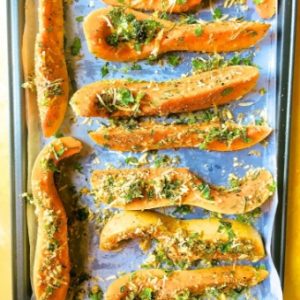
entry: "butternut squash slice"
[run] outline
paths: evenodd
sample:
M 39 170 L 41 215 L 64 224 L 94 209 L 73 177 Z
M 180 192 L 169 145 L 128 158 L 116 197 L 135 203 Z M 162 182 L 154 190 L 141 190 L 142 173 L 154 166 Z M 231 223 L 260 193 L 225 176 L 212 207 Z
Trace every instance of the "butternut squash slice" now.
M 209 108 L 216 105 L 222 105 L 238 99 L 252 90 L 256 84 L 259 76 L 259 72 L 257 68 L 249 66 L 230 66 L 179 79 L 162 82 L 131 82 L 127 80 L 109 80 L 96 82 L 85 86 L 78 90 L 73 96 L 71 100 L 72 107 L 76 114 L 85 117 L 118 117 L 167 115 L 171 113 L 188 112 Z
M 63 122 L 68 103 L 69 89 L 69 82 L 64 53 L 64 31 L 63 4 L 62 0 L 51 1 L 45 0 L 39 0 L 39 27 L 35 47 L 35 81 L 37 92 L 37 98 L 40 116 L 42 130 L 45 137 L 49 137 L 55 134 Z
M 134 9 L 140 10 L 153 11 L 167 12 L 172 13 L 178 13 L 187 12 L 195 9 L 201 2 L 201 0 L 186 0 L 181 3 L 179 1 L 173 0 L 150 0 L 152 1 L 146 0 L 126 0 L 122 2 L 121 2 L 117 0 L 104 0 L 104 2 L 110 5 L 114 6 L 118 6 L 121 4 L 123 4 Z
M 116 300 L 129 299 L 135 299 L 134 296 L 139 297 L 146 293 L 151 295 L 151 299 L 160 300 L 171 300 L 180 299 L 179 297 L 184 295 L 186 300 L 189 297 L 203 295 L 212 288 L 220 291 L 220 293 L 229 292 L 234 289 L 254 286 L 266 279 L 268 275 L 268 271 L 255 268 L 251 266 L 245 266 L 237 265 L 235 266 L 222 266 L 203 269 L 180 271 L 175 271 L 168 275 L 164 270 L 157 269 L 141 270 L 121 276 L 110 285 L 105 295 L 105 300 Z
M 70 263 L 68 249 L 67 226 L 67 217 L 58 193 L 55 187 L 53 175 L 54 171 L 57 170 L 57 164 L 62 160 L 80 152 L 82 145 L 78 140 L 70 137 L 65 137 L 55 140 L 45 146 L 38 156 L 34 164 L 32 175 L 32 188 L 34 201 L 38 218 L 38 228 L 36 249 L 34 262 L 33 275 L 34 289 L 36 300 L 62 300 L 66 298 L 70 280 Z
M 124 241 L 133 238 L 152 239 L 156 239 L 161 246 L 165 251 L 168 257 L 174 261 L 188 261 L 190 262 L 201 259 L 212 260 L 245 260 L 257 261 L 263 258 L 265 254 L 262 240 L 258 232 L 251 226 L 237 221 L 213 218 L 209 219 L 180 220 L 155 212 L 145 212 L 125 211 L 113 216 L 104 227 L 100 236 L 100 249 L 104 251 L 110 251 L 122 247 Z
M 267 19 L 271 18 L 275 15 L 277 7 L 277 1 L 275 0 L 258 0 L 256 1 L 255 2 L 255 6 L 258 13 L 261 18 Z
M 131 9 L 115 8 L 111 7 L 97 10 L 88 15 L 84 22 L 84 30 L 88 45 L 89 51 L 97 57 L 110 61 L 135 61 L 148 58 L 151 56 L 157 56 L 170 51 L 188 51 L 205 52 L 210 53 L 236 51 L 251 47 L 255 45 L 265 37 L 270 25 L 256 22 L 241 22 L 233 21 L 208 23 L 204 25 L 183 25 L 157 18 L 148 15 Z
M 253 125 L 243 126 L 231 123 L 225 124 L 213 123 L 191 124 L 170 124 L 166 125 L 161 123 L 147 122 L 141 122 L 136 128 L 130 129 L 120 126 L 101 127 L 96 131 L 89 132 L 90 137 L 98 144 L 113 150 L 120 151 L 128 151 L 139 152 L 149 150 L 180 148 L 189 147 L 221 152 L 242 150 L 250 147 L 262 141 L 270 135 L 272 129 L 266 126 L 259 126 Z
M 100 202 L 108 204 L 112 207 L 128 210 L 142 210 L 151 209 L 176 205 L 189 205 L 203 208 L 215 212 L 226 214 L 242 214 L 251 211 L 265 203 L 274 194 L 274 181 L 270 172 L 264 169 L 257 169 L 249 171 L 244 178 L 240 179 L 235 188 L 231 189 L 220 188 L 210 186 L 186 168 L 137 168 L 139 169 L 109 170 L 97 170 L 92 173 L 91 179 L 91 183 L 95 196 L 96 202 Z

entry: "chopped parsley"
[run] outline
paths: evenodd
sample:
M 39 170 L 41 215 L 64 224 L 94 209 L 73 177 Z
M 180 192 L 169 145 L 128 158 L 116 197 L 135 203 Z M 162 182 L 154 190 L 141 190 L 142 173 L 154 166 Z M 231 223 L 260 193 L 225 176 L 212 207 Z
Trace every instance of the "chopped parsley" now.
M 191 206 L 187 205 L 179 205 L 181 206 L 177 206 L 172 213 L 172 215 L 185 215 L 191 213 L 192 213 L 193 210 L 192 210 Z
M 163 178 L 159 180 L 159 185 L 158 183 L 159 188 L 159 192 L 158 194 L 159 198 L 172 199 L 177 199 L 180 195 L 180 191 L 181 183 L 179 180 L 171 178 L 169 178 L 166 176 L 163 177 Z
M 151 288 L 144 288 L 139 294 L 139 299 L 142 300 L 150 300 L 154 299 L 153 296 L 153 292 Z
M 181 5 L 186 4 L 187 0 L 176 0 L 176 4 Z
M 233 92 L 233 88 L 232 87 L 228 87 L 224 89 L 221 93 L 222 96 L 227 96 Z
M 203 34 L 203 28 L 199 25 L 198 25 L 195 30 L 195 34 L 198 38 L 199 37 Z
M 139 164 L 139 162 L 137 158 L 135 157 L 127 157 L 125 160 L 125 162 L 126 164 L 135 166 Z
M 214 20 L 218 20 L 218 19 L 222 18 L 223 14 L 221 9 L 220 8 L 216 8 L 213 10 L 213 14 L 212 15 Z
M 246 65 L 250 66 L 254 64 L 252 62 L 253 58 L 253 54 L 243 57 L 239 54 L 236 54 L 230 58 L 226 59 L 220 55 L 216 55 L 210 56 L 206 59 L 205 60 L 202 56 L 201 58 L 196 58 L 192 59 L 192 67 L 194 72 L 197 71 L 204 72 L 223 67 L 237 65 Z
M 209 185 L 205 183 L 202 183 L 197 186 L 198 189 L 201 193 L 202 197 L 206 199 L 207 200 L 213 200 L 212 196 L 211 195 L 211 191 Z
M 135 62 L 131 65 L 130 70 L 136 71 L 137 70 L 142 70 L 141 64 L 140 66 L 139 64 Z
M 121 43 L 133 41 L 135 42 L 135 47 L 136 51 L 140 51 L 142 45 L 151 41 L 157 36 L 158 32 L 162 29 L 162 25 L 158 22 L 154 20 L 150 19 L 142 20 L 138 20 L 133 14 L 129 13 L 125 13 L 123 8 L 117 7 L 119 8 L 114 8 L 109 12 L 108 16 L 113 26 L 113 29 L 111 34 L 107 36 L 106 41 L 110 46 L 117 47 Z
M 215 141 L 226 142 L 229 146 L 234 140 L 238 139 L 242 139 L 245 143 L 250 141 L 248 137 L 247 136 L 247 128 L 245 127 L 235 127 L 231 128 L 226 126 L 221 126 L 223 127 L 214 127 L 209 129 L 211 130 L 202 132 L 204 135 L 204 140 L 199 146 L 200 149 L 206 149 L 208 144 L 213 141 Z
M 79 173 L 83 173 L 83 167 L 79 162 L 75 162 L 73 165 L 74 170 L 78 171 Z
M 220 226 L 219 224 L 218 232 L 222 233 L 226 233 L 228 236 L 228 238 L 231 242 L 236 236 L 236 235 L 232 228 L 232 224 L 230 222 L 222 220 L 219 220 Z
M 76 21 L 80 23 L 83 22 L 84 18 L 84 16 L 77 16 L 75 19 Z
M 138 112 L 140 104 L 140 102 L 145 95 L 143 92 L 138 92 L 136 96 L 134 96 L 130 90 L 126 88 L 113 88 L 115 89 L 110 89 L 106 91 L 101 94 L 97 94 L 98 104 L 99 108 L 105 108 L 108 112 L 112 113 L 116 110 L 130 110 L 136 112 Z
M 275 181 L 273 181 L 272 184 L 270 184 L 267 186 L 269 191 L 272 193 L 274 193 L 276 191 L 277 185 Z
M 262 213 L 261 208 L 257 207 L 259 208 L 257 208 L 250 212 L 242 214 L 240 214 L 236 216 L 236 220 L 243 223 L 251 225 L 254 225 L 255 221 L 260 217 L 261 217 Z
M 71 55 L 74 56 L 75 56 L 79 55 L 82 47 L 80 38 L 79 37 L 75 37 L 72 44 L 70 48 L 71 52 Z
M 101 73 L 103 79 L 106 75 L 110 74 L 109 73 L 109 64 L 108 62 L 104 64 L 101 68 Z
M 178 55 L 174 54 L 170 54 L 169 56 L 168 54 L 167 61 L 169 65 L 170 63 L 170 65 L 175 67 L 179 65 L 181 62 L 181 57 Z
M 259 5 L 263 3 L 265 1 L 263 0 L 253 0 L 253 1 L 255 5 Z
M 46 82 L 46 84 L 44 86 L 44 94 L 42 99 L 39 99 L 39 103 L 42 105 L 47 106 L 49 105 L 52 97 L 63 95 L 63 80 L 61 79 L 57 79 L 52 81 Z
M 183 21 L 183 23 L 188 24 L 197 24 L 197 20 L 198 21 L 196 17 L 193 15 L 189 15 L 185 17 Z

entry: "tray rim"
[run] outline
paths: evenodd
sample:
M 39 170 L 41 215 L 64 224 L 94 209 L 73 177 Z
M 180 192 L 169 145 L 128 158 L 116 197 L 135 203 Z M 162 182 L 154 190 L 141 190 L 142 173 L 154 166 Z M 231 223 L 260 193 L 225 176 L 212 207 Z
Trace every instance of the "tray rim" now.
M 278 152 L 277 157 L 277 182 L 278 204 L 274 221 L 272 238 L 271 243 L 271 253 L 276 268 L 279 274 L 282 287 L 284 288 L 285 245 L 286 239 L 286 232 L 287 201 L 288 186 L 289 164 L 290 143 L 291 123 L 290 119 L 292 107 L 294 59 L 295 53 L 296 30 L 297 4 L 297 0 L 279 1 L 278 2 L 278 20 L 277 31 L 279 37 L 277 47 L 277 57 L 279 68 L 276 78 L 276 102 L 279 106 L 277 110 L 277 122 L 278 126 L 277 137 Z
M 27 152 L 27 139 L 26 120 L 23 93 L 21 86 L 23 77 L 21 59 L 21 44 L 24 21 L 24 0 L 6 0 L 7 8 L 8 61 L 10 65 L 9 72 L 9 100 L 10 158 L 10 174 L 11 184 L 10 189 L 11 211 L 12 261 L 13 299 L 31 299 L 31 291 L 29 257 L 29 248 L 26 219 L 26 204 L 20 197 L 26 191 L 27 179 L 27 168 L 26 164 Z M 295 47 L 297 4 L 297 0 L 288 0 L 286 1 L 278 1 L 278 25 L 277 29 L 278 35 L 277 52 L 278 70 L 276 76 L 276 94 L 278 131 L 276 132 L 278 153 L 277 160 L 277 191 L 279 200 L 274 223 L 271 247 L 271 252 L 275 266 L 279 274 L 282 286 L 284 285 L 285 243 L 287 200 L 287 188 L 289 164 L 290 134 L 290 114 L 292 110 L 292 96 Z

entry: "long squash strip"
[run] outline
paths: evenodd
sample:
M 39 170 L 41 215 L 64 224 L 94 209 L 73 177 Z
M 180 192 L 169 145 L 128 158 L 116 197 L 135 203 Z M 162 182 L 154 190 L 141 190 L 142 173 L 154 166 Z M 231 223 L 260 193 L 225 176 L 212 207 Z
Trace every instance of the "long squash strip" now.
M 151 0 L 153 1 L 145 0 L 126 0 L 122 2 L 122 4 L 137 10 L 148 11 L 157 11 L 173 13 L 179 13 L 191 11 L 198 7 L 197 6 L 203 1 L 199 0 L 187 0 L 182 3 L 177 3 L 176 1 L 168 0 L 164 1 L 158 0 Z M 261 17 L 266 19 L 270 18 L 275 14 L 276 10 L 276 0 L 262 0 L 262 3 L 256 5 L 255 3 L 257 11 Z M 104 0 L 104 2 L 110 5 L 116 6 L 120 5 L 121 1 L 115 0 Z
M 120 151 L 128 151 L 139 152 L 149 150 L 180 148 L 190 147 L 222 152 L 229 151 L 235 151 L 248 148 L 264 140 L 271 133 L 272 129 L 266 126 L 255 126 L 257 125 L 242 126 L 235 124 L 221 125 L 217 123 L 191 124 L 169 124 L 167 125 L 159 123 L 149 122 L 141 122 L 137 128 L 128 129 L 123 126 L 100 127 L 97 131 L 93 131 L 89 133 L 90 137 L 98 144 L 113 150 Z
M 141 169 L 109 170 L 97 170 L 92 173 L 91 182 L 96 201 L 105 203 L 113 207 L 128 210 L 144 210 L 172 206 L 189 205 L 203 208 L 210 211 L 226 214 L 242 214 L 251 211 L 265 203 L 273 194 L 274 181 L 270 172 L 264 169 L 257 169 L 247 173 L 247 175 L 239 181 L 237 188 L 231 189 L 227 189 L 210 186 L 186 168 L 139 168 Z
M 254 286 L 266 279 L 268 275 L 268 271 L 255 268 L 251 266 L 224 266 L 193 270 L 179 271 L 175 271 L 168 275 L 165 271 L 159 269 L 139 270 L 133 273 L 129 273 L 120 277 L 110 285 L 105 295 L 106 300 L 124 300 L 134 296 L 139 297 L 145 290 L 152 291 L 153 299 L 158 300 L 171 300 L 180 299 L 180 295 L 200 296 L 210 289 L 215 289 L 221 292 L 229 292 L 234 289 Z
M 210 219 L 179 220 L 156 212 L 143 212 L 125 211 L 113 216 L 104 227 L 100 236 L 100 249 L 106 251 L 118 249 L 123 246 L 122 242 L 126 240 L 134 238 L 151 239 L 156 239 L 161 246 L 165 251 L 168 257 L 174 261 L 188 261 L 190 262 L 201 259 L 212 260 L 245 260 L 257 261 L 263 258 L 265 254 L 262 240 L 258 232 L 252 226 L 236 221 L 232 220 L 212 218 Z M 230 229 L 232 236 L 229 236 L 227 231 L 224 229 L 226 225 Z M 189 243 L 192 239 L 193 243 Z M 226 244 L 226 251 L 224 249 Z
M 68 104 L 69 88 L 69 83 L 67 69 L 64 54 L 64 31 L 63 8 L 63 0 L 39 0 L 39 31 L 37 35 L 35 49 L 35 82 L 37 90 L 37 96 L 42 130 L 45 137 L 49 137 L 55 134 L 63 121 Z
M 113 80 L 101 81 L 90 84 L 78 90 L 73 96 L 71 100 L 71 104 L 77 115 L 88 117 L 114 117 L 145 116 L 166 115 L 171 113 L 186 112 L 194 111 L 211 107 L 217 105 L 222 105 L 240 98 L 249 92 L 256 84 L 259 76 L 259 72 L 257 68 L 249 66 L 230 66 L 180 79 L 162 82 L 130 82 L 127 80 Z M 133 98 L 137 99 L 139 94 L 141 99 L 130 105 L 124 105 L 118 98 L 118 94 L 124 91 L 129 91 Z
M 271 18 L 275 15 L 277 7 L 277 1 L 275 0 L 262 0 L 261 3 L 255 5 L 257 11 L 261 18 L 267 19 Z
M 199 27 L 201 25 L 180 25 L 173 22 L 151 17 L 146 14 L 129 9 L 125 9 L 121 14 L 130 14 L 140 21 L 157 22 L 156 26 L 159 30 L 156 35 L 151 31 L 148 37 L 145 33 L 146 42 L 136 47 L 133 41 L 119 42 L 116 39 L 114 34 L 120 30 L 117 26 L 113 26 L 109 13 L 121 8 L 108 8 L 94 11 L 84 20 L 84 30 L 90 52 L 97 57 L 110 61 L 134 61 L 144 59 L 153 56 L 157 56 L 164 53 L 172 51 L 187 51 L 206 52 L 210 53 L 236 51 L 251 47 L 257 44 L 266 34 L 270 26 L 266 24 L 255 22 L 235 22 L 231 21 L 225 22 L 216 22 L 208 23 Z
M 179 3 L 175 0 L 150 0 L 152 1 L 146 0 L 126 0 L 122 2 L 122 4 L 137 10 L 156 11 L 174 13 L 178 13 L 187 12 L 195 9 L 201 2 L 201 0 L 188 0 L 184 1 L 181 3 Z M 104 0 L 104 2 L 110 5 L 115 6 L 116 6 L 120 5 L 120 1 L 116 0 Z
M 65 137 L 56 140 L 45 146 L 38 156 L 33 167 L 32 178 L 32 187 L 34 202 L 36 206 L 36 212 L 38 216 L 38 231 L 33 273 L 34 291 L 37 300 L 62 300 L 66 298 L 70 279 L 70 263 L 68 249 L 67 226 L 67 217 L 62 203 L 60 199 L 54 183 L 53 173 L 60 161 L 73 155 L 81 151 L 82 146 L 80 141 L 70 137 Z

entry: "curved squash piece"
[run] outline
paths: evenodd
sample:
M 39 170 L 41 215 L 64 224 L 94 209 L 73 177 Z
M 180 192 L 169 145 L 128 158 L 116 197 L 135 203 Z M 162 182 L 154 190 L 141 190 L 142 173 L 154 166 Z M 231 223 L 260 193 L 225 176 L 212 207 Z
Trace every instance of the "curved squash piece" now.
M 167 115 L 171 113 L 188 112 L 209 108 L 216 105 L 222 105 L 240 98 L 252 90 L 256 84 L 259 76 L 259 72 L 257 68 L 249 66 L 231 66 L 210 71 L 179 79 L 162 82 L 131 82 L 127 80 L 109 80 L 96 82 L 85 86 L 77 91 L 73 96 L 71 100 L 71 104 L 77 115 L 88 117 L 118 117 Z M 129 91 L 134 99 L 142 98 L 132 105 L 125 105 L 119 101 L 117 96 L 123 91 Z M 117 101 L 120 102 L 118 106 Z
M 82 145 L 78 140 L 70 137 L 65 137 L 55 140 L 45 146 L 38 156 L 35 162 L 32 173 L 32 187 L 34 202 L 36 206 L 36 212 L 38 216 L 38 228 L 36 249 L 33 274 L 34 290 L 36 299 L 59 300 L 65 299 L 67 294 L 70 278 L 70 263 L 68 249 L 67 226 L 67 217 L 62 203 L 60 199 L 54 183 L 53 173 L 56 169 L 58 163 L 62 160 L 80 152 Z
M 277 7 L 277 1 L 275 0 L 262 0 L 261 3 L 257 4 L 255 4 L 256 10 L 261 18 L 267 19 L 271 18 L 275 15 Z
M 49 137 L 55 134 L 63 122 L 68 103 L 69 91 L 69 82 L 66 64 L 64 54 L 64 30 L 63 7 L 63 1 L 59 0 L 53 1 L 39 0 L 39 31 L 37 35 L 35 49 L 35 82 L 37 90 L 37 96 L 42 130 L 45 137 Z
M 93 12 L 84 20 L 84 30 L 90 52 L 97 57 L 110 61 L 117 61 L 121 62 L 145 59 L 151 56 L 157 56 L 170 51 L 188 51 L 205 52 L 210 53 L 236 51 L 251 47 L 258 43 L 266 34 L 270 26 L 266 24 L 255 22 L 239 22 L 233 21 L 208 23 L 204 25 L 180 25 L 176 23 L 153 17 L 149 17 L 149 15 L 130 9 L 123 9 L 119 15 L 126 15 L 130 14 L 130 21 L 134 18 L 139 21 L 146 21 L 151 22 L 152 28 L 148 30 L 149 34 L 143 34 L 143 43 L 130 40 L 125 42 L 119 42 L 115 34 L 121 30 L 120 28 L 115 28 L 110 17 L 111 12 L 115 15 L 116 9 L 122 8 L 111 8 L 100 9 Z M 153 30 L 153 22 L 155 22 L 156 31 Z
M 97 201 L 108 204 L 112 207 L 128 210 L 140 210 L 151 209 L 176 205 L 189 205 L 203 208 L 215 212 L 226 214 L 242 214 L 251 211 L 265 203 L 273 194 L 274 186 L 274 181 L 270 172 L 264 169 L 257 169 L 249 171 L 244 178 L 239 181 L 234 189 L 216 188 L 207 184 L 187 169 L 185 168 L 142 168 L 138 169 L 110 170 L 97 170 L 92 173 L 91 180 L 91 184 Z
M 139 123 L 138 127 L 129 130 L 123 126 L 101 127 L 97 130 L 89 133 L 90 137 L 98 144 L 113 150 L 120 151 L 128 151 L 139 152 L 149 150 L 153 150 L 179 148 L 189 147 L 221 152 L 242 150 L 250 147 L 262 141 L 269 136 L 272 131 L 271 127 L 254 125 L 244 126 L 234 124 L 222 125 L 214 123 L 194 124 L 170 124 L 166 125 L 161 123 L 147 122 Z
M 156 212 L 145 212 L 125 211 L 113 216 L 104 227 L 100 236 L 100 249 L 106 251 L 117 249 L 121 247 L 123 241 L 134 238 L 141 238 L 156 239 L 166 252 L 169 258 L 175 261 L 179 261 L 186 260 L 190 262 L 201 259 L 212 260 L 246 260 L 257 261 L 263 258 L 265 254 L 262 240 L 258 232 L 252 226 L 236 221 L 232 220 L 212 218 L 210 219 L 179 220 Z M 230 230 L 231 235 L 224 229 L 226 225 Z
M 175 271 L 168 275 L 164 270 L 157 269 L 141 270 L 121 276 L 110 285 L 105 295 L 105 300 L 126 300 L 129 295 L 135 300 L 134 296 L 142 295 L 146 291 L 152 295 L 154 300 L 172 300 L 179 299 L 180 295 L 197 296 L 203 295 L 208 290 L 213 288 L 224 292 L 228 292 L 234 289 L 244 287 L 251 287 L 257 285 L 267 278 L 268 274 L 267 270 L 256 269 L 251 266 L 224 266 L 193 270 Z
M 137 10 L 156 11 L 174 13 L 178 13 L 187 12 L 195 9 L 201 2 L 201 0 L 186 0 L 181 3 L 179 1 L 169 0 L 164 1 L 160 0 L 124 0 L 126 1 L 122 1 L 122 4 Z M 108 4 L 113 6 L 117 6 L 120 5 L 120 1 L 116 0 L 104 0 L 104 2 Z

